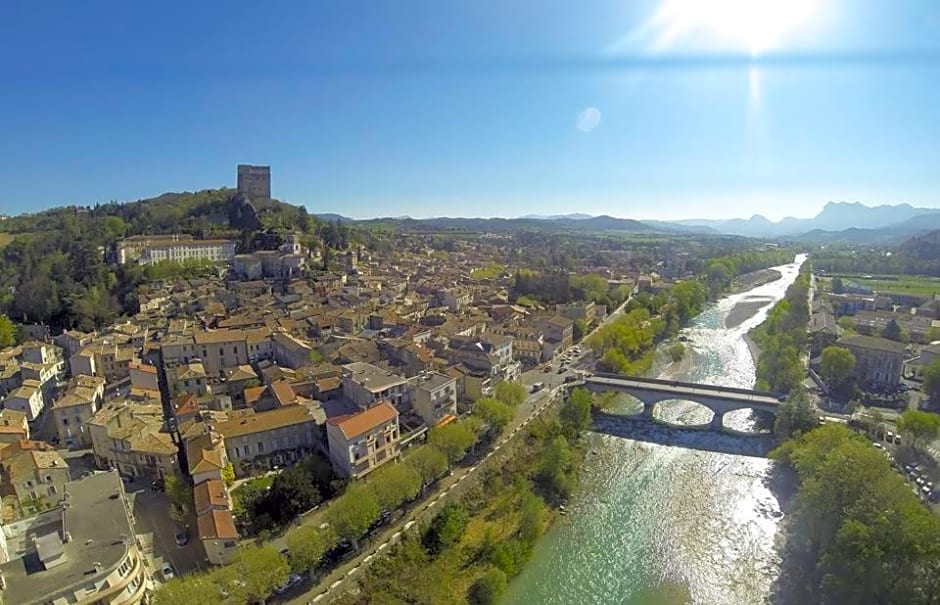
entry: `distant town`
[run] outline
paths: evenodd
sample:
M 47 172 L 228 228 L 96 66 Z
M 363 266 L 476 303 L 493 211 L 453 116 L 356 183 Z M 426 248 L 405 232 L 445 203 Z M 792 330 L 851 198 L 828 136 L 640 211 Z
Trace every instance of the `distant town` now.
M 591 419 L 578 412 L 579 387 L 593 370 L 643 376 L 656 362 L 655 344 L 666 342 L 674 364 L 686 354 L 678 331 L 713 298 L 780 278 L 770 267 L 792 262 L 798 249 L 790 244 L 700 233 L 522 230 L 482 232 L 345 224 L 272 204 L 270 167 L 238 165 L 236 188 L 185 207 L 186 230 L 127 234 L 132 218 L 114 220 L 121 206 L 67 211 L 63 222 L 82 214 L 125 232 L 88 253 L 114 276 L 94 308 L 73 304 L 41 313 L 29 289 L 39 283 L 20 275 L 8 288 L 9 334 L 0 351 L 0 429 L 3 507 L 0 553 L 0 597 L 4 603 L 183 603 L 208 585 L 215 602 L 316 602 L 355 591 L 354 573 L 411 530 L 435 528 L 434 504 L 472 489 L 478 465 L 511 465 L 513 445 L 540 416 L 558 418 L 561 434 L 574 444 Z M 895 453 L 915 433 L 919 452 L 940 457 L 929 431 L 905 429 L 904 412 L 931 409 L 940 393 L 940 282 L 846 270 L 845 259 L 865 260 L 848 249 L 815 252 L 799 294 L 787 294 L 806 309 L 787 330 L 759 329 L 753 335 L 759 357 L 790 349 L 775 340 L 781 332 L 799 334 L 792 355 L 758 367 L 758 387 L 775 393 L 806 392 L 812 423 L 840 422 L 872 436 L 928 507 L 938 500 L 936 468 Z M 556 505 L 570 496 L 572 464 L 542 478 Z M 38 222 L 4 233 L 7 253 L 42 229 Z M 158 213 L 159 199 L 142 203 L 141 212 Z M 86 298 L 97 287 L 89 276 L 80 290 Z M 3 217 L 5 226 L 33 218 Z M 470 590 L 487 589 L 479 578 Z

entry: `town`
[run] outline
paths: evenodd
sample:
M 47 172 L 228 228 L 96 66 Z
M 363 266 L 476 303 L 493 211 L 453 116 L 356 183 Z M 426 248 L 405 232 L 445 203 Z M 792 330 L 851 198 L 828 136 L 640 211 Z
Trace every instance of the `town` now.
M 293 215 L 296 225 L 271 209 L 270 167 L 239 165 L 236 188 L 208 201 L 216 216 L 190 232 L 126 235 L 101 247 L 99 261 L 114 271 L 144 271 L 120 316 L 75 315 L 72 324 L 107 322 L 84 330 L 40 321 L 18 323 L 15 342 L 0 351 L 0 459 L 3 484 L 2 599 L 11 603 L 83 602 L 192 602 L 193 591 L 203 590 L 211 602 L 313 602 L 355 586 L 346 580 L 412 527 L 433 527 L 434 504 L 474 483 L 474 471 L 541 414 L 567 400 L 586 374 L 596 369 L 642 376 L 653 364 L 653 344 L 670 338 L 713 297 L 731 288 L 750 288 L 780 277 L 767 267 L 792 261 L 793 251 L 771 243 L 737 238 L 607 235 L 521 231 L 457 232 L 387 229 L 359 233 L 356 226 Z M 812 421 L 842 422 L 873 435 L 889 457 L 907 433 L 918 435 L 932 455 L 937 429 L 904 428 L 905 413 L 936 404 L 940 392 L 940 303 L 934 294 L 889 291 L 821 270 L 794 295 L 812 308 L 791 327 L 805 332 L 805 357 L 759 330 L 752 336 L 777 362 L 757 367 L 758 384 L 779 393 L 806 390 L 813 398 Z M 922 502 L 936 502 L 936 464 L 898 460 Z M 568 470 L 551 480 L 560 502 L 570 492 Z M 674 363 L 683 358 L 681 337 L 668 348 Z

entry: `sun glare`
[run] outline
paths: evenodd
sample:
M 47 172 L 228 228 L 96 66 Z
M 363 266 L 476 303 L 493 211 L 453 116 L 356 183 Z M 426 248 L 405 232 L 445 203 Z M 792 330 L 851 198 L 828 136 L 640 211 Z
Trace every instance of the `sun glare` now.
M 815 12 L 817 0 L 666 0 L 654 19 L 663 27 L 661 45 L 666 46 L 676 38 L 689 34 L 707 33 L 735 46 L 741 45 L 755 55 L 777 47 L 789 33 L 809 19 Z

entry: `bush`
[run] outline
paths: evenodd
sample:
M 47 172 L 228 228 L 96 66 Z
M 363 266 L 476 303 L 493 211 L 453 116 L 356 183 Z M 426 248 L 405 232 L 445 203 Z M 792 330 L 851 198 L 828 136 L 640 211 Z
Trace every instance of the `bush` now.
M 491 569 L 472 585 L 469 590 L 467 597 L 469 602 L 473 605 L 490 605 L 495 603 L 498 598 L 505 590 L 508 584 L 507 575 L 499 569 Z

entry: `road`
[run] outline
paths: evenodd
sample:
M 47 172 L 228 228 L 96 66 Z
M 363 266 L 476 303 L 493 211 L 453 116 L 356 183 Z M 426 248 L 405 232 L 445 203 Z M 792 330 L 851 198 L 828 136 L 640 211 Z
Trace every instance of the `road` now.
M 206 567 L 204 551 L 198 539 L 191 534 L 188 544 L 182 547 L 177 546 L 175 541 L 176 523 L 169 517 L 170 501 L 166 494 L 151 489 L 138 481 L 125 486 L 128 500 L 136 522 L 135 531 L 139 538 L 147 560 L 152 564 L 151 570 L 158 581 L 163 577 L 157 572 L 165 561 L 169 561 L 177 575 L 187 574 Z M 189 527 L 196 527 L 193 520 Z
M 529 394 L 526 400 L 519 406 L 516 416 L 495 445 L 480 461 L 468 468 L 456 470 L 453 475 L 443 478 L 432 492 L 414 509 L 394 520 L 372 538 L 366 547 L 360 546 L 360 552 L 319 579 L 317 585 L 305 590 L 301 587 L 285 596 L 280 602 L 292 605 L 308 605 L 314 603 L 324 603 L 353 587 L 352 581 L 369 566 L 372 561 L 401 539 L 402 534 L 416 526 L 420 527 L 432 518 L 442 501 L 458 495 L 481 466 L 492 462 L 494 455 L 498 461 L 506 445 L 523 429 L 533 421 L 555 401 L 559 399 L 565 379 L 579 369 L 593 366 L 595 355 L 586 349 L 579 347 L 549 363 L 523 373 L 519 381 L 525 385 Z M 607 325 L 623 312 L 626 302 L 607 316 L 587 336 Z M 321 523 L 323 511 L 319 510 L 303 523 Z M 530 392 L 532 385 L 541 382 L 546 386 L 535 393 Z M 285 546 L 283 537 L 271 542 L 279 549 Z

